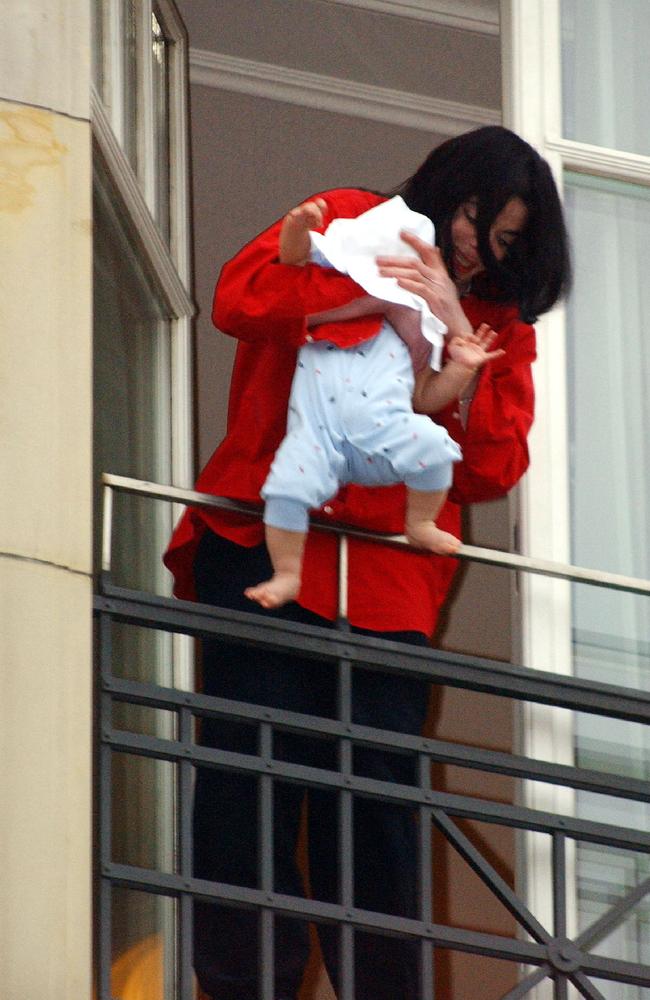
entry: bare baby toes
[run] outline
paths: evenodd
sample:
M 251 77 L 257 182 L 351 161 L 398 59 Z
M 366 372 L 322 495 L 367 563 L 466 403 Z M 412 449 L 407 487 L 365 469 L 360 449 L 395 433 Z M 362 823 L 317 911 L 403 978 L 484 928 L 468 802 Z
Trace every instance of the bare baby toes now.
M 428 521 L 407 527 L 406 532 L 409 542 L 416 547 L 426 549 L 440 555 L 451 555 L 457 551 L 461 543 L 459 539 L 453 535 L 440 529 L 432 521 Z
M 273 609 L 278 608 L 297 597 L 300 583 L 299 577 L 287 574 L 276 575 L 269 580 L 252 587 L 247 588 L 244 592 L 246 597 L 255 602 L 265 609 Z
M 450 555 L 458 551 L 461 544 L 460 539 L 449 533 L 436 529 L 436 537 L 433 544 L 432 549 L 436 553 L 441 554 Z

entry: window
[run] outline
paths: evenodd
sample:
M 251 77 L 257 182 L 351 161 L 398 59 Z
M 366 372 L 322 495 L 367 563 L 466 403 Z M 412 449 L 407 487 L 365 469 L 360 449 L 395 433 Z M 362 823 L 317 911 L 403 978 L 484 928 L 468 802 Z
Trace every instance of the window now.
M 185 227 L 178 200 L 174 206 L 173 192 L 178 183 L 184 186 L 186 167 L 183 151 L 185 122 L 186 42 L 183 28 L 173 5 L 167 0 L 156 3 L 145 0 L 96 0 L 94 15 L 95 40 L 94 53 L 94 78 L 97 101 L 101 105 L 116 141 L 137 182 L 145 202 L 163 237 L 169 243 L 182 234 L 175 231 L 173 224 Z
M 562 93 L 562 133 L 565 138 L 620 151 L 650 155 L 650 112 L 647 99 L 648 76 L 647 41 L 650 36 L 650 8 L 644 0 L 625 0 L 621 3 L 608 0 L 562 0 L 560 11 L 561 21 Z
M 95 142 L 95 338 L 96 415 L 95 446 L 97 473 L 112 471 L 188 486 L 192 483 L 191 390 L 191 322 L 195 309 L 190 292 L 187 112 L 187 37 L 172 0 L 94 0 L 94 50 L 93 134 Z M 129 558 L 121 563 L 133 576 L 132 583 L 154 585 L 159 592 L 169 588 L 168 578 L 158 569 L 160 554 L 171 525 L 162 515 L 149 540 L 148 566 L 135 567 Z M 123 552 L 130 553 L 129 533 L 146 530 L 133 509 L 121 519 Z
M 194 308 L 190 292 L 186 89 L 187 43 L 183 26 L 170 0 L 95 0 L 93 121 L 95 180 L 94 205 L 94 453 L 96 509 L 96 566 L 99 562 L 101 472 L 109 472 L 181 486 L 192 484 L 190 332 Z M 114 820 L 113 859 L 165 871 L 173 870 L 176 835 L 173 818 L 176 781 L 173 765 L 119 754 L 114 762 L 111 795 Z M 160 995 L 171 995 L 175 974 L 175 908 L 170 900 L 124 889 L 113 895 L 112 993 L 121 1000 L 137 969 L 144 976 L 153 954 Z M 116 509 L 113 559 L 116 579 L 121 585 L 170 594 L 170 580 L 160 560 L 172 526 L 170 505 L 157 504 L 155 516 L 140 503 L 123 498 Z M 188 639 L 114 623 L 111 633 L 112 666 L 118 677 L 188 688 L 191 680 L 191 645 Z M 116 706 L 113 725 L 156 736 L 173 737 L 171 713 L 138 706 Z
M 562 189 L 574 253 L 575 286 L 568 302 L 538 324 L 540 355 L 536 378 L 539 407 L 532 447 L 532 465 L 524 489 L 522 537 L 527 554 L 645 578 L 650 575 L 650 454 L 647 443 L 650 354 L 643 329 L 649 298 L 645 271 L 650 244 L 650 116 L 646 97 L 650 76 L 646 55 L 650 10 L 644 0 L 514 0 L 506 7 L 505 42 L 507 121 L 549 159 Z M 650 605 L 647 599 L 584 586 L 533 581 L 524 589 L 523 659 L 529 666 L 572 673 L 584 678 L 646 689 L 650 688 Z M 524 748 L 533 755 L 643 777 L 650 771 L 650 751 L 638 726 L 536 708 L 524 714 Z M 648 875 L 646 858 L 577 844 L 574 862 L 574 931 L 579 931 Z M 650 815 L 643 804 L 621 811 L 621 803 L 579 792 L 573 802 L 529 786 L 526 792 L 529 802 L 558 810 L 574 809 L 583 818 L 649 829 Z M 648 960 L 650 910 L 645 902 L 601 948 L 601 953 L 641 963 Z M 533 839 L 526 844 L 529 896 L 536 913 L 550 921 L 544 852 Z M 645 1000 L 648 990 L 597 983 L 607 1000 Z

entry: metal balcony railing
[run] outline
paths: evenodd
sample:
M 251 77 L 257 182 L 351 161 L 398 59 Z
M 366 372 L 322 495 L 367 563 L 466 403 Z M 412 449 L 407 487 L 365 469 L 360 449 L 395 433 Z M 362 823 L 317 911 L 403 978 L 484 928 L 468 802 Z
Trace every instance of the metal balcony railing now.
M 177 980 L 173 1000 L 190 1000 L 194 995 L 192 968 L 192 903 L 196 898 L 259 911 L 260 961 L 259 1000 L 273 1000 L 275 916 L 337 924 L 340 933 L 341 977 L 338 1000 L 354 1000 L 353 966 L 354 932 L 360 930 L 418 941 L 421 1000 L 434 998 L 433 949 L 437 947 L 501 959 L 532 968 L 501 1000 L 521 998 L 546 977 L 552 981 L 556 1000 L 567 999 L 569 983 L 587 1000 L 604 997 L 594 979 L 650 987 L 650 967 L 595 954 L 593 948 L 623 922 L 650 889 L 650 878 L 625 894 L 601 917 L 571 941 L 567 928 L 567 842 L 576 840 L 650 855 L 650 833 L 546 812 L 522 806 L 438 791 L 431 784 L 431 763 L 436 762 L 642 802 L 650 802 L 650 784 L 638 779 L 427 738 L 368 728 L 351 722 L 351 677 L 354 670 L 372 670 L 423 678 L 433 683 L 644 724 L 650 723 L 650 693 L 433 649 L 423 649 L 353 634 L 346 629 L 346 535 L 372 537 L 381 544 L 407 544 L 403 538 L 326 525 L 314 526 L 339 534 L 340 568 L 340 622 L 334 631 L 162 597 L 117 587 L 111 578 L 112 502 L 116 491 L 182 504 L 225 507 L 259 516 L 259 510 L 224 499 L 105 474 L 102 576 L 95 602 L 99 639 L 100 695 L 99 726 L 99 999 L 111 999 L 111 894 L 120 886 L 177 900 Z M 338 672 L 339 714 L 337 719 L 308 716 L 120 678 L 112 672 L 111 635 L 113 621 L 190 636 L 220 635 L 249 646 L 271 647 L 334 664 Z M 339 803 L 339 856 L 342 860 L 341 899 L 336 905 L 274 892 L 272 839 L 273 784 L 278 780 L 337 791 Z M 258 778 L 260 869 L 257 888 L 203 881 L 193 876 L 191 815 L 193 776 L 196 767 L 220 768 Z M 352 804 L 356 796 L 412 806 L 418 821 L 419 913 L 412 920 L 360 909 L 353 904 Z M 176 864 L 173 872 L 144 869 L 112 860 L 111 770 L 114 753 L 172 762 L 176 770 Z M 457 825 L 461 817 L 548 835 L 552 843 L 553 926 L 546 928 Z M 432 919 L 431 838 L 434 827 L 443 834 L 516 921 L 520 934 L 511 938 L 436 924 Z M 650 596 L 650 582 L 463 545 L 458 557 L 528 572 Z M 340 767 L 330 770 L 277 760 L 272 756 L 272 736 L 276 729 L 336 740 Z M 208 717 L 242 719 L 258 727 L 258 753 L 246 755 L 208 748 L 193 741 L 194 720 Z M 416 758 L 418 783 L 406 786 L 355 775 L 350 764 L 354 746 L 377 747 Z M 175 738 L 163 738 L 114 728 L 113 708 L 118 702 L 172 711 L 176 719 Z

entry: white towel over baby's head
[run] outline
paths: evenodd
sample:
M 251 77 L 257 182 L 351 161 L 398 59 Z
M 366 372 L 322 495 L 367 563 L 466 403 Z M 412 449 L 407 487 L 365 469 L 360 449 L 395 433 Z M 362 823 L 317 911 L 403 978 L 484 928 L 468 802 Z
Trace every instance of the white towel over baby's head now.
M 419 311 L 421 315 L 421 333 L 432 345 L 432 358 L 431 367 L 439 369 L 447 326 L 433 314 L 425 300 L 397 284 L 397 279 L 380 275 L 376 262 L 376 256 L 398 256 L 419 259 L 417 254 L 399 235 L 405 229 L 433 247 L 435 240 L 434 224 L 425 216 L 409 209 L 401 197 L 397 196 L 370 209 L 354 219 L 339 218 L 332 221 L 324 234 L 310 232 L 312 246 L 339 272 L 346 273 L 369 294 L 388 302 L 400 304 Z

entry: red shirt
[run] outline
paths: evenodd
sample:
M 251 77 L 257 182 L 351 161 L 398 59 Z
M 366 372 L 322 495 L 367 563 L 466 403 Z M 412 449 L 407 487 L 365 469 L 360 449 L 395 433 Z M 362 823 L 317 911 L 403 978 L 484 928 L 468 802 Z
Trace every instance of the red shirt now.
M 232 376 L 226 436 L 201 473 L 195 486 L 198 491 L 256 503 L 275 451 L 285 434 L 287 405 L 298 349 L 308 334 L 348 347 L 376 334 L 383 318 L 375 315 L 307 330 L 305 316 L 345 304 L 365 292 L 347 276 L 313 265 L 297 267 L 277 262 L 280 220 L 245 246 L 222 270 L 215 292 L 213 319 L 218 329 L 240 340 Z M 516 305 L 487 302 L 468 295 L 461 303 L 474 328 L 486 321 L 499 335 L 494 347 L 502 347 L 506 353 L 483 368 L 464 429 L 454 404 L 434 417 L 463 448 L 463 461 L 455 464 L 453 487 L 436 523 L 445 530 L 460 534 L 460 504 L 493 499 L 504 495 L 520 478 L 528 466 L 527 435 L 533 420 L 533 387 L 531 365 L 535 358 L 534 328 L 520 320 Z M 348 613 L 352 625 L 379 631 L 415 630 L 431 635 L 457 566 L 453 559 L 350 538 Z M 246 547 L 263 541 L 263 523 L 230 513 L 189 508 L 178 523 L 164 560 L 175 577 L 175 595 L 194 600 L 192 565 L 196 547 L 206 527 Z M 403 533 L 405 487 L 363 487 L 352 484 L 343 487 L 321 512 L 326 519 L 383 532 Z M 331 534 L 311 531 L 307 539 L 299 604 L 324 617 L 334 620 L 337 610 L 337 539 Z M 328 206 L 325 227 L 335 217 L 353 218 L 382 201 L 381 196 L 354 189 L 340 189 L 321 194 Z

